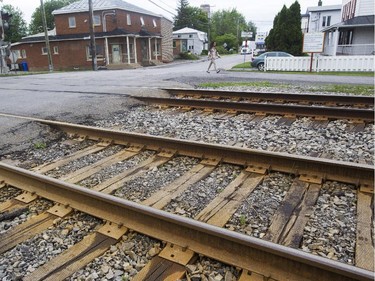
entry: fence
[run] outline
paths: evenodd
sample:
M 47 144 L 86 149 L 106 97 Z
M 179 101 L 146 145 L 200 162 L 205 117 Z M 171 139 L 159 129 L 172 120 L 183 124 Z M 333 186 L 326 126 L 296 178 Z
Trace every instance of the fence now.
M 328 72 L 332 71 L 363 72 L 369 72 L 374 71 L 374 56 L 314 56 L 312 64 L 312 71 L 317 72 L 325 71 Z M 270 57 L 265 59 L 265 71 L 310 71 L 311 57 Z

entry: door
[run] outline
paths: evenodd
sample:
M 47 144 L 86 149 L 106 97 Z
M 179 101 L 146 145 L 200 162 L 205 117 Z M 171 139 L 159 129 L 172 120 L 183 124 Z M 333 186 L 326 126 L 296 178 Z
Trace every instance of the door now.
M 145 63 L 149 61 L 148 43 L 148 40 L 146 39 L 141 39 L 141 46 L 142 62 L 144 62 Z
M 115 45 L 112 45 L 112 63 L 116 64 L 121 63 L 121 46 L 117 44 L 113 44 Z

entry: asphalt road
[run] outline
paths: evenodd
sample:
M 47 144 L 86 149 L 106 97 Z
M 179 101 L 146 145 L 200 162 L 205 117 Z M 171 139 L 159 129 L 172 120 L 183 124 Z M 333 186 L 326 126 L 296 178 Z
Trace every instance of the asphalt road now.
M 129 99 L 127 95 L 166 95 L 160 88 L 173 87 L 193 87 L 203 82 L 226 81 L 270 81 L 278 83 L 323 84 L 345 84 L 374 85 L 373 77 L 335 76 L 263 73 L 256 70 L 248 72 L 238 72 L 228 71 L 233 66 L 249 60 L 251 56 L 235 55 L 230 55 L 217 60 L 217 65 L 222 71 L 218 74 L 213 71 L 206 73 L 209 62 L 207 60 L 176 62 L 159 66 L 143 68 L 122 70 L 80 71 L 72 72 L 59 72 L 44 74 L 0 77 L 0 113 L 29 116 L 64 121 L 80 123 L 85 122 L 86 124 L 93 120 L 111 118 L 114 112 L 122 111 L 137 102 L 133 99 Z M 36 124 L 0 116 L 0 156 L 13 150 L 21 148 L 46 137 L 42 127 Z M 28 136 L 32 138 L 28 142 Z

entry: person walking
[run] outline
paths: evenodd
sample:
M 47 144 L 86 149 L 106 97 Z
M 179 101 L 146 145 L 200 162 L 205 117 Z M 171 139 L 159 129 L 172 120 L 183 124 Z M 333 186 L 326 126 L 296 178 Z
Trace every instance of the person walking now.
M 206 72 L 209 73 L 210 73 L 210 69 L 212 65 L 214 66 L 214 70 L 218 73 L 220 72 L 220 68 L 218 71 L 215 60 L 218 58 L 220 58 L 220 56 L 216 49 L 216 42 L 212 42 L 211 47 L 208 54 L 208 58 L 210 61 L 208 68 Z

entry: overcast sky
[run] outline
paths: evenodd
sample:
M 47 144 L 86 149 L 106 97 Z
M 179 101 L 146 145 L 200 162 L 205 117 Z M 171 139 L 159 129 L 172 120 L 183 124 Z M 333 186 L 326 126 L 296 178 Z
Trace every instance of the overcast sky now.
M 258 31 L 268 31 L 272 26 L 274 17 L 282 8 L 284 4 L 288 7 L 296 0 L 187 0 L 191 6 L 198 7 L 202 4 L 210 4 L 212 13 L 219 10 L 229 10 L 233 8 L 236 8 L 238 12 L 245 16 L 246 21 L 253 21 L 258 28 Z M 170 19 L 174 19 L 171 13 L 175 14 L 177 5 L 181 1 L 175 0 L 127 0 L 127 2 L 158 14 L 161 14 Z M 23 12 L 25 20 L 29 23 L 33 12 L 40 4 L 40 0 L 0 0 L 0 6 L 7 4 L 17 7 Z M 302 14 L 306 12 L 307 7 L 318 6 L 318 0 L 300 0 L 301 10 Z M 322 0 L 323 6 L 328 5 L 341 5 L 342 0 Z

